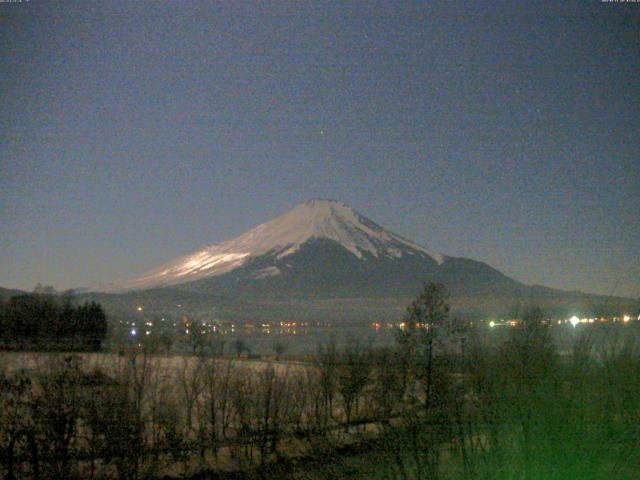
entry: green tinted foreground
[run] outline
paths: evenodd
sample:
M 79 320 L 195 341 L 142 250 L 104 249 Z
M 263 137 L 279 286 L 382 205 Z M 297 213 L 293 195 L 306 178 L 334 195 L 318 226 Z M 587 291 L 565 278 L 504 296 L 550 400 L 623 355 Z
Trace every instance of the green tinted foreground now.
M 277 478 L 300 479 L 358 478 L 389 479 L 560 479 L 636 479 L 640 470 L 640 352 L 637 342 L 637 326 L 588 326 L 576 331 L 570 343 L 558 347 L 540 310 L 532 308 L 520 313 L 518 323 L 500 341 L 485 339 L 479 330 L 466 330 L 449 316 L 446 293 L 441 287 L 430 284 L 408 310 L 393 348 L 373 349 L 354 340 L 341 350 L 334 342 L 319 346 L 310 362 L 238 360 L 233 352 L 205 349 L 195 356 L 161 356 L 140 346 L 121 355 L 85 354 L 80 356 L 35 354 L 27 372 L 8 364 L 0 372 L 0 478 L 121 478 Z

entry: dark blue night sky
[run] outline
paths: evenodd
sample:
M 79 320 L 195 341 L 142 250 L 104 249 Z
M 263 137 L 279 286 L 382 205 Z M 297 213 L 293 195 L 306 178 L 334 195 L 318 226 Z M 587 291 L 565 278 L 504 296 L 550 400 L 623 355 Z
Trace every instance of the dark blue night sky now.
M 144 2 L 110 1 L 75 2 L 34 0 L 0 5 L 0 286 L 31 289 L 36 282 L 67 288 L 131 277 L 205 244 L 231 238 L 311 197 L 331 197 L 345 202 L 382 225 L 437 251 L 484 261 L 523 282 L 609 294 L 640 295 L 640 3 L 562 2 L 289 2 Z

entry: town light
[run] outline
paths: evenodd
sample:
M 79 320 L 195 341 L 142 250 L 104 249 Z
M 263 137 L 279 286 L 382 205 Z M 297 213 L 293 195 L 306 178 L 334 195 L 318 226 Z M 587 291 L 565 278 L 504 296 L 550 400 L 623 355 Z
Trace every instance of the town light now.
M 576 327 L 579 322 L 580 324 L 580 320 L 577 316 L 573 315 L 569 320 L 571 324 L 574 328 Z

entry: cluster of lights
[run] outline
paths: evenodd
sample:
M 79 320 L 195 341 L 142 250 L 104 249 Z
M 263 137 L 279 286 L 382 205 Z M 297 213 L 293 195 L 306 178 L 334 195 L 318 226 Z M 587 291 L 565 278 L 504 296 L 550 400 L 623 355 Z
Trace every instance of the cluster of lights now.
M 371 323 L 371 328 L 372 328 L 377 331 L 383 328 L 388 329 L 400 328 L 404 330 L 407 326 L 405 322 L 399 323 L 393 324 L 395 323 L 384 323 L 379 321 L 375 321 Z
M 575 328 L 581 323 L 588 324 L 599 322 L 606 322 L 610 319 L 602 318 L 580 318 L 575 315 L 566 320 L 546 320 L 542 323 L 556 323 L 560 325 L 563 323 L 569 323 Z M 279 325 L 281 329 L 281 333 L 296 333 L 296 327 L 308 327 L 308 322 L 287 322 L 281 321 Z M 513 327 L 518 324 L 518 320 L 513 319 L 509 320 L 491 320 L 487 323 L 491 329 L 500 326 L 509 326 Z M 611 321 L 616 322 L 620 321 L 626 324 L 632 320 L 630 315 L 626 314 L 621 317 L 613 317 Z M 385 324 L 375 321 L 371 325 L 376 331 L 384 326 L 392 328 L 394 324 Z M 261 323 L 261 328 L 264 333 L 270 333 L 274 325 L 270 323 Z M 135 337 L 138 333 L 135 322 L 131 322 L 130 335 Z M 222 334 L 226 333 L 223 328 L 212 324 L 210 326 L 213 333 L 219 330 Z M 404 321 L 397 325 L 400 329 L 405 330 L 409 325 Z M 151 328 L 154 325 L 152 321 L 146 321 L 144 325 Z M 232 333 L 236 331 L 236 326 L 232 323 L 229 328 Z M 416 324 L 415 328 L 427 328 L 426 324 Z M 137 306 L 136 309 L 139 313 L 144 311 L 144 306 Z M 249 329 L 256 326 L 248 323 L 244 325 L 245 329 Z M 207 322 L 203 321 L 201 322 L 203 329 L 208 326 Z M 184 333 L 188 335 L 190 331 L 187 326 Z M 146 329 L 145 334 L 150 335 L 151 331 Z M 186 317 L 183 317 L 183 322 L 187 324 Z M 205 328 L 200 332 L 206 333 Z M 636 320 L 640 321 L 640 314 Z M 160 318 L 163 323 L 165 318 Z M 178 326 L 174 321 L 173 326 Z M 178 303 L 177 307 L 183 306 Z M 129 321 L 125 323 L 129 326 Z
M 575 328 L 579 323 L 588 324 L 592 324 L 598 322 L 606 322 L 609 320 L 605 318 L 580 318 L 574 315 L 567 320 L 547 321 L 543 320 L 543 324 L 553 323 L 557 323 L 557 325 L 561 325 L 563 323 L 570 323 Z M 516 320 L 510 320 L 506 321 L 502 320 L 498 321 L 492 320 L 488 322 L 490 328 L 494 328 L 498 326 L 516 326 L 519 322 Z M 615 317 L 611 318 L 613 322 L 621 321 L 624 323 L 629 323 L 632 319 L 630 315 L 625 315 L 621 318 Z M 638 316 L 638 321 L 640 321 L 640 316 Z
M 309 324 L 306 322 L 282 322 L 281 320 L 280 325 L 280 327 L 290 328 L 299 326 L 304 327 L 305 327 Z
M 137 334 L 138 333 L 136 328 L 132 328 L 130 331 L 130 335 L 132 336 L 136 336 Z M 151 332 L 150 330 L 146 330 L 145 333 L 147 336 L 151 334 Z
M 171 325 L 175 328 L 182 327 L 181 333 L 187 335 L 191 332 L 198 331 L 203 334 L 206 334 L 212 332 L 218 332 L 221 334 L 228 334 L 224 326 L 216 323 L 216 320 L 209 319 L 205 320 L 195 320 L 183 315 L 179 320 L 173 321 L 164 317 L 160 318 L 159 322 L 149 321 L 143 323 L 148 327 L 152 327 L 169 322 L 167 325 Z M 230 331 L 234 332 L 236 328 L 236 324 L 230 324 Z M 139 312 L 142 307 L 136 307 Z M 178 307 L 183 306 L 180 304 L 175 305 Z M 135 326 L 135 322 L 130 325 Z M 126 322 L 128 326 L 130 322 Z
M 598 322 L 605 322 L 609 320 L 602 318 L 580 318 L 574 315 L 566 321 L 565 319 L 564 323 L 569 323 L 575 328 L 579 323 L 592 324 Z M 516 326 L 519 322 L 516 320 L 503 321 L 497 322 L 492 319 L 489 323 L 489 327 L 493 328 L 497 326 Z M 631 321 L 631 317 L 629 315 L 625 315 L 620 319 L 615 316 L 612 320 L 615 322 L 620 320 L 624 323 L 627 323 Z M 561 325 L 563 322 L 562 320 L 557 320 L 557 324 Z M 550 322 L 544 321 L 542 322 L 546 324 Z M 640 315 L 638 319 L 640 322 Z
M 489 323 L 489 327 L 492 328 L 499 326 L 509 326 L 514 327 L 519 323 L 516 319 L 506 320 L 501 320 L 498 322 L 491 320 Z
M 569 319 L 569 323 L 574 327 L 581 323 L 591 324 L 597 322 L 606 322 L 610 320 L 603 318 L 580 318 L 574 315 Z M 617 317 L 613 317 L 611 320 L 615 322 L 621 321 L 626 324 L 632 320 L 631 316 L 625 313 L 621 318 Z M 640 314 L 637 319 L 640 321 Z

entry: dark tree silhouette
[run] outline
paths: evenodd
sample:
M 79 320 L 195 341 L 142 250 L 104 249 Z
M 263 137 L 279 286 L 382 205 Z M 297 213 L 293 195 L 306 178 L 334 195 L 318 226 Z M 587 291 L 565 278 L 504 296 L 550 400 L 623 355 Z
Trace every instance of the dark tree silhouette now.
M 30 348 L 99 350 L 107 334 L 107 318 L 101 306 L 94 302 L 75 306 L 69 296 L 61 297 L 43 293 L 13 296 L 9 301 L 0 305 L 0 339 L 6 348 Z

